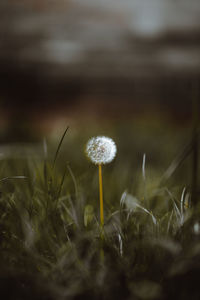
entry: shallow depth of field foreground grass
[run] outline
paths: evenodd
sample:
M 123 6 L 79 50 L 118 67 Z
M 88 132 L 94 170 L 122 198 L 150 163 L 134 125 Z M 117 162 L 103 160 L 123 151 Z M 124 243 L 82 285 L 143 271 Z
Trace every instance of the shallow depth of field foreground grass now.
M 70 140 L 70 130 L 66 134 L 65 139 L 56 155 L 56 146 L 45 142 L 39 151 L 32 148 L 31 152 L 18 152 L 16 147 L 9 156 L 1 156 L 0 167 L 0 292 L 2 299 L 166 299 L 200 299 L 199 279 L 200 275 L 200 209 L 198 205 L 194 208 L 191 203 L 190 174 L 191 170 L 190 157 L 187 157 L 187 144 L 190 140 L 185 133 L 184 137 L 167 134 L 163 135 L 163 131 L 159 129 L 154 137 L 148 132 L 145 143 L 138 131 L 134 137 L 134 129 L 129 132 L 119 128 L 112 132 L 104 131 L 103 133 L 114 138 L 118 148 L 116 160 L 103 168 L 105 223 L 105 233 L 104 240 L 100 240 L 99 217 L 98 176 L 97 169 L 84 156 L 84 145 L 90 136 L 84 135 Z

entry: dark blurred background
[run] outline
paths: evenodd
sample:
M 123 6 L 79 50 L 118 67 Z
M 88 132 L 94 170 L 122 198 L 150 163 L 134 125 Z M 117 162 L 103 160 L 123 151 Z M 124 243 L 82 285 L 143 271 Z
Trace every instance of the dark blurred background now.
M 145 118 L 151 116 L 160 120 L 163 116 L 168 118 L 171 123 L 182 125 L 189 124 L 192 118 L 193 102 L 199 102 L 200 70 L 200 0 L 61 0 L 57 1 L 51 0 L 1 0 L 0 5 L 0 138 L 1 142 L 35 140 L 43 134 L 48 134 L 60 119 L 66 123 L 93 120 L 105 120 L 123 122 L 136 118 Z

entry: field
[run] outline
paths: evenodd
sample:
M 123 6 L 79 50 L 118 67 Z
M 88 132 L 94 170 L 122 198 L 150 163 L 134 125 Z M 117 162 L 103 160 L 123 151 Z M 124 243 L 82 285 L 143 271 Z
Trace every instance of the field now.
M 38 144 L 4 146 L 1 150 L 0 171 L 0 256 L 0 292 L 4 299 L 177 299 L 199 299 L 200 253 L 200 234 L 199 205 L 194 206 L 192 201 L 199 199 L 197 194 L 191 193 L 194 182 L 194 161 L 190 126 L 180 126 L 164 119 L 146 118 L 132 121 L 108 123 L 104 122 L 95 126 L 89 123 L 84 123 L 80 126 L 70 126 L 62 142 L 60 141 L 66 126 L 59 129 Z M 105 223 L 103 237 L 100 231 L 99 212 L 98 169 L 86 157 L 84 151 L 85 145 L 90 136 L 103 135 L 113 137 L 118 149 L 116 159 L 110 164 L 103 166 L 103 179 Z

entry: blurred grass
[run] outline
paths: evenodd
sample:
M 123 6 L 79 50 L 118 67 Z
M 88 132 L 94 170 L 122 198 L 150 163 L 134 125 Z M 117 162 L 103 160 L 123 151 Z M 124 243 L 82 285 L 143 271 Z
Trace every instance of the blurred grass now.
M 147 120 L 109 124 L 87 124 L 69 129 L 61 146 L 57 152 L 60 139 L 64 130 L 57 131 L 36 147 L 32 145 L 2 147 L 0 165 L 0 179 L 6 178 L 0 182 L 0 255 L 1 278 L 0 291 L 8 299 L 147 299 L 199 299 L 200 294 L 197 279 L 200 274 L 200 229 L 199 216 L 200 208 L 197 204 L 195 211 L 191 206 L 191 157 L 186 156 L 170 177 L 161 181 L 163 175 L 173 160 L 183 152 L 190 138 L 191 129 L 171 126 L 162 120 Z M 90 136 L 103 134 L 112 137 L 117 144 L 118 152 L 114 162 L 103 167 L 103 173 L 105 208 L 105 239 L 102 246 L 99 229 L 98 170 L 84 156 L 84 146 Z M 146 175 L 144 180 L 143 156 L 144 152 L 146 156 L 145 171 Z M 104 260 L 100 259 L 101 246 L 104 250 Z M 12 283 L 13 289 L 8 288 Z M 17 178 L 13 176 L 25 176 Z

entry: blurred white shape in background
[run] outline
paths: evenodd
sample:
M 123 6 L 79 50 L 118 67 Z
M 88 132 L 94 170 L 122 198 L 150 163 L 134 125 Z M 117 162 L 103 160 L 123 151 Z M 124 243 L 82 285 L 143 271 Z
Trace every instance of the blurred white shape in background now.
M 83 54 L 82 47 L 79 43 L 74 41 L 64 40 L 49 39 L 48 41 L 44 43 L 44 48 L 46 51 L 46 58 L 44 59 L 51 61 L 55 61 L 58 63 L 64 63 L 76 61 L 80 59 Z
M 194 225 L 194 226 L 193 230 L 194 228 L 194 232 L 196 235 L 200 234 L 200 225 L 197 221 Z

